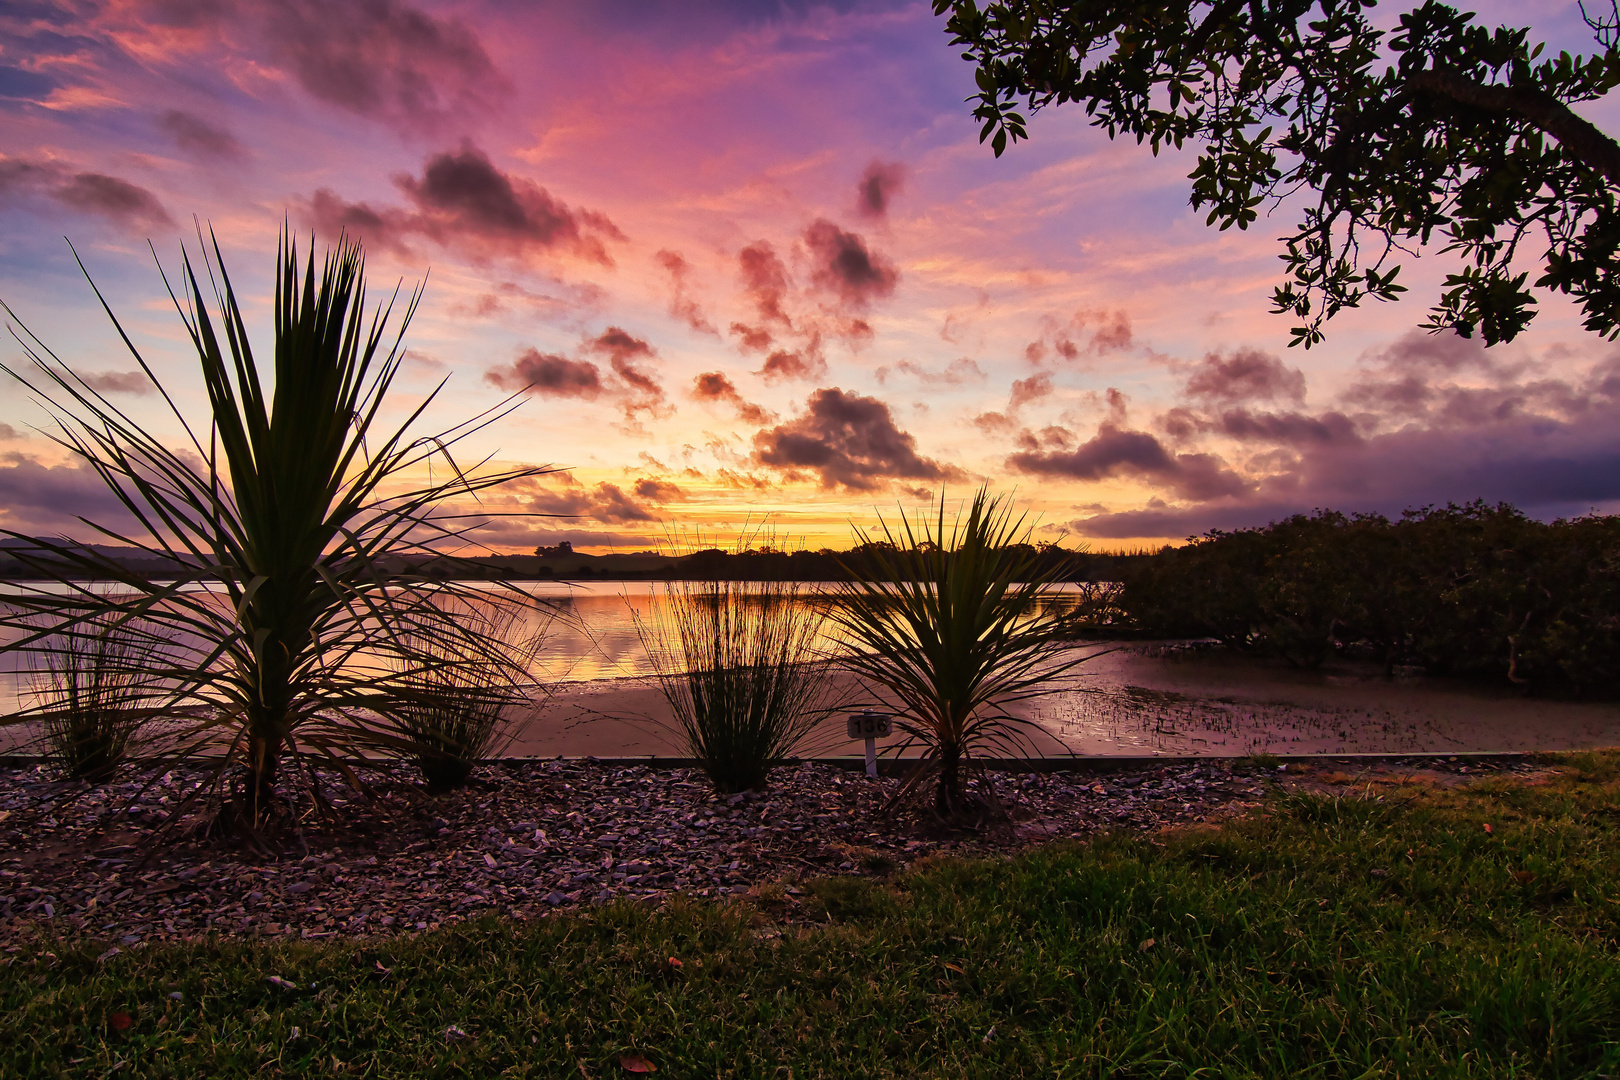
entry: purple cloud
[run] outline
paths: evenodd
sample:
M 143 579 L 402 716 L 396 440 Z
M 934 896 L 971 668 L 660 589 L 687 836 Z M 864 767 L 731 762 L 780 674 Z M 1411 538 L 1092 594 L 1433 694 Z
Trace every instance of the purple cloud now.
M 791 477 L 805 471 L 817 476 L 823 489 L 843 488 L 852 491 L 873 491 L 893 479 L 940 481 L 961 476 L 960 469 L 917 455 L 914 437 L 898 428 L 888 406 L 880 400 L 826 387 L 812 393 L 805 412 L 797 418 L 754 435 L 754 462 L 782 470 Z

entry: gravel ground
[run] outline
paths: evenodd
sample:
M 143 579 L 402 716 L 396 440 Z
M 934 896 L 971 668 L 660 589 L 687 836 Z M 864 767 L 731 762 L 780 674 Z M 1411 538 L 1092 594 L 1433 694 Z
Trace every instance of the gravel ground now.
M 943 829 L 917 809 L 884 810 L 899 782 L 812 764 L 777 770 L 767 791 L 718 798 L 699 772 L 567 761 L 507 762 L 481 770 L 474 788 L 432 799 L 402 787 L 376 801 L 348 802 L 334 796 L 334 815 L 282 830 L 275 852 L 189 838 L 186 828 L 158 829 L 200 777 L 179 768 L 156 778 L 135 777 L 100 788 L 57 782 L 41 767 L 0 771 L 0 941 L 7 945 L 41 936 L 95 938 L 116 951 L 148 941 L 206 935 L 316 938 L 414 932 L 496 911 L 520 919 L 624 897 L 656 904 L 676 893 L 713 898 L 771 888 L 793 905 L 798 879 L 836 874 L 888 874 L 925 855 L 984 853 L 1107 830 L 1154 830 L 1212 820 L 1255 807 L 1273 782 L 1299 777 L 1242 760 L 1119 769 L 1107 773 L 991 774 L 1007 820 L 977 833 Z M 1376 768 L 1454 775 L 1469 766 L 1425 760 Z M 1505 761 L 1484 769 L 1528 770 L 1525 764 Z M 1337 765 L 1364 777 L 1367 765 Z

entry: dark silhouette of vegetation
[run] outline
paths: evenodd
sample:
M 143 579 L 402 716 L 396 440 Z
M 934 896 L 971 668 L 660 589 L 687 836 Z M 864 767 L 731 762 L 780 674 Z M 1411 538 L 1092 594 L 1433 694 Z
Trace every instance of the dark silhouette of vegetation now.
M 933 516 L 908 517 L 902 510 L 895 528 L 879 518 L 883 541 L 872 541 L 857 528 L 859 561 L 848 564 L 851 583 L 839 590 L 829 615 L 847 652 L 840 663 L 899 708 L 898 727 L 923 750 L 921 761 L 900 789 L 903 794 L 931 775 L 938 776 L 933 807 L 942 819 L 961 822 L 981 817 L 985 808 L 966 793 L 964 771 L 975 757 L 1028 753 L 1035 722 L 1007 712 L 1010 705 L 1066 689 L 1076 668 L 1091 656 L 1061 658 L 1071 621 L 1068 609 L 1043 602 L 1066 568 L 1056 562 L 1042 564 L 1043 550 L 1026 542 L 1033 527 L 1023 515 L 1014 516 L 1010 498 L 979 489 L 964 513 L 947 522 L 942 497 Z
M 127 622 L 111 615 L 88 621 L 82 634 L 53 635 L 44 639 L 22 659 L 32 668 L 31 689 L 37 704 L 44 753 L 64 777 L 96 784 L 112 781 L 144 724 L 167 691 L 155 674 L 170 659 L 149 636 L 131 628 Z
M 771 769 L 793 756 L 818 724 L 840 704 L 828 677 L 831 661 L 820 649 L 819 634 L 826 612 L 795 584 L 779 583 L 752 590 L 721 580 L 672 582 L 664 587 L 664 604 L 649 621 L 636 620 L 638 630 L 684 745 L 722 795 L 766 787 Z
M 1430 672 L 1501 680 L 1527 687 L 1586 692 L 1620 687 L 1620 517 L 1597 515 L 1543 524 L 1509 505 L 1477 503 L 1407 511 L 1398 519 L 1323 510 L 1253 529 L 1209 532 L 1186 545 L 1120 564 L 1122 588 L 1095 600 L 1087 616 L 1088 628 L 1096 634 L 1215 638 L 1234 649 L 1284 658 L 1306 668 L 1338 655 L 1371 658 L 1391 672 L 1406 665 Z
M 512 666 L 508 645 L 457 614 L 484 594 L 410 572 L 411 560 L 431 558 L 437 540 L 461 541 L 463 521 L 441 516 L 443 504 L 546 469 L 462 469 L 450 457 L 452 447 L 514 407 L 512 402 L 451 428 L 418 435 L 415 427 L 438 391 L 389 420 L 382 409 L 404 357 L 401 339 L 421 294 L 411 292 L 391 336 L 392 299 L 367 314 L 360 245 L 342 237 L 318 267 L 313 245 L 302 265 L 291 231 L 283 231 L 277 254 L 272 359 L 264 364 L 250 346 L 247 326 L 216 243 L 202 247 L 211 305 L 188 254 L 173 301 L 200 366 L 210 405 L 202 421 L 184 415 L 111 311 L 112 324 L 183 432 L 177 449 L 91 387 L 17 319 L 13 331 L 29 363 L 22 371 L 0 364 L 52 412 L 60 446 L 100 477 L 138 526 L 125 534 L 82 518 L 86 530 L 139 558 L 120 562 L 99 546 L 0 532 L 16 545 L 6 551 L 44 585 L 21 585 L 0 612 L 0 628 L 16 632 L 0 651 L 83 653 L 115 623 L 134 649 L 165 660 L 149 672 L 166 690 L 163 708 L 185 729 L 174 736 L 175 752 L 216 760 L 219 780 L 235 787 L 222 802 L 221 824 L 253 834 L 278 806 L 283 764 L 337 763 L 346 775 L 412 745 L 400 684 L 442 659 L 415 646 L 427 640 L 497 668 Z M 437 458 L 447 476 L 416 487 L 400 483 Z M 48 718 L 43 705 L 3 718 L 9 724 Z
M 1620 279 L 1613 273 L 1620 236 L 1620 145 L 1571 107 L 1603 99 L 1620 81 L 1620 7 L 1585 13 L 1602 51 L 1585 57 L 1564 53 L 1544 60 L 1526 28 L 1489 30 L 1449 5 L 1426 1 L 1406 11 L 1389 31 L 1373 25 L 1374 0 L 997 0 L 982 7 L 973 0 L 933 0 L 936 14 L 950 13 L 946 30 L 977 70 L 976 115 L 997 156 L 1028 133 L 1025 111 L 1078 102 L 1109 137 L 1130 136 L 1153 147 L 1200 144 L 1189 201 L 1223 229 L 1253 224 L 1264 205 L 1299 191 L 1314 193 L 1293 232 L 1283 238 L 1288 279 L 1274 294 L 1273 310 L 1298 317 L 1293 343 L 1319 343 L 1326 320 L 1368 298 L 1397 299 L 1398 258 L 1436 242 L 1460 255 L 1461 270 L 1447 277 L 1427 326 L 1495 342 L 1512 340 L 1535 316 L 1534 288 L 1570 294 L 1584 310 L 1587 329 L 1612 339 L 1620 333 Z M 1529 288 L 1521 245 L 1538 233 L 1544 243 L 1543 273 Z

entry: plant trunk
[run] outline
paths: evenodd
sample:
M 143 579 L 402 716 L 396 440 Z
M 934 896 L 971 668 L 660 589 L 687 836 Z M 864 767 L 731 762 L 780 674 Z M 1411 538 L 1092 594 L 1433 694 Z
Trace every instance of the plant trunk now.
M 947 819 L 954 819 L 962 803 L 961 778 L 961 757 L 960 748 L 954 745 L 942 746 L 939 784 L 936 794 L 936 813 Z
M 251 737 L 245 780 L 245 794 L 248 804 L 246 808 L 249 822 L 255 827 L 260 823 L 272 804 L 275 790 L 275 784 L 283 741 L 279 736 L 255 735 Z

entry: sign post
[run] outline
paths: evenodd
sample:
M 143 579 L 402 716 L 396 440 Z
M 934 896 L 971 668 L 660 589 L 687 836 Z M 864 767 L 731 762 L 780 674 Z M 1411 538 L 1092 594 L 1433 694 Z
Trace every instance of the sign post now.
M 888 737 L 892 732 L 891 717 L 886 713 L 869 710 L 849 713 L 847 724 L 847 732 L 850 739 L 863 739 L 865 746 L 865 762 L 867 775 L 874 778 L 878 775 L 876 753 L 876 739 Z

